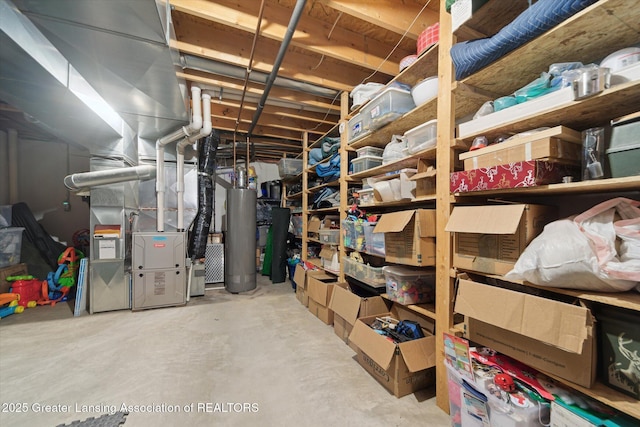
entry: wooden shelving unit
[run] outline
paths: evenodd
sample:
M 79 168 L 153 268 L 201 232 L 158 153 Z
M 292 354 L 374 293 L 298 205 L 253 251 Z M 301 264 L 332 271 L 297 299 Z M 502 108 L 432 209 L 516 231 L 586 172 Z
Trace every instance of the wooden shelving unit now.
M 440 63 L 441 90 L 438 106 L 438 150 L 436 158 L 439 172 L 446 161 L 453 162 L 457 147 L 468 147 L 476 136 L 483 135 L 490 139 L 500 134 L 510 134 L 545 126 L 563 125 L 580 131 L 588 128 L 607 124 L 611 119 L 638 111 L 640 104 L 640 82 L 636 81 L 615 85 L 595 96 L 558 105 L 479 131 L 465 134 L 463 138 L 454 138 L 455 119 L 462 117 L 458 103 L 462 102 L 479 107 L 485 99 L 509 95 L 535 79 L 553 63 L 579 61 L 585 64 L 597 63 L 611 52 L 640 43 L 640 9 L 631 7 L 623 0 L 600 0 L 538 37 L 468 77 L 455 82 L 451 62 L 442 57 Z M 449 194 L 447 178 L 438 174 L 437 204 L 440 224 L 447 218 L 447 206 L 459 203 L 484 203 L 489 199 L 523 202 L 541 200 L 573 213 L 582 212 L 581 205 L 588 202 L 589 206 L 619 195 L 640 200 L 640 176 L 546 185 L 532 187 Z M 440 51 L 450 49 L 447 43 L 495 33 L 528 6 L 526 1 L 515 1 L 505 9 L 503 2 L 491 0 L 449 38 L 441 36 Z M 634 291 L 619 293 L 605 293 L 537 286 L 527 282 L 518 282 L 524 287 L 565 296 L 591 304 L 599 304 L 640 312 L 640 294 Z M 457 272 L 450 262 L 445 262 L 452 249 L 442 246 L 447 240 L 438 235 L 438 263 L 443 266 L 439 271 L 436 309 L 437 317 L 436 327 L 440 330 L 447 319 L 442 313 L 452 313 L 453 288 L 445 285 L 452 282 Z M 600 382 L 588 389 L 556 376 L 546 374 L 562 383 L 632 417 L 640 420 L 640 406 L 636 399 L 616 391 Z M 444 410 L 448 410 L 448 400 L 438 377 L 437 404 Z M 447 34 L 448 25 L 447 16 L 441 12 L 441 35 Z M 454 324 L 449 324 L 449 333 L 460 333 L 461 329 Z M 504 281 L 502 276 L 483 275 Z

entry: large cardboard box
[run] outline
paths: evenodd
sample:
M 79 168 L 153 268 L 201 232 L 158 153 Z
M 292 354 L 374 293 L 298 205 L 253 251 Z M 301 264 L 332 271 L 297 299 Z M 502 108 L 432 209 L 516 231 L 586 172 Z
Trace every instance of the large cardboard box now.
M 0 269 L 0 293 L 8 293 L 11 287 L 11 283 L 7 282 L 6 279 L 8 277 L 15 276 L 28 275 L 27 264 L 25 263 L 20 263 L 14 265 L 5 267 Z
M 423 159 L 419 159 L 417 173 L 410 178 L 411 180 L 416 181 L 415 198 L 417 199 L 435 195 L 436 189 L 436 170 L 429 160 Z
M 519 136 L 498 144 L 493 144 L 480 149 L 460 154 L 459 158 L 464 161 L 464 170 L 470 170 L 497 166 L 517 162 L 535 160 L 549 160 L 555 162 L 572 164 L 580 166 L 582 157 L 582 142 L 581 133 L 572 129 L 562 126 L 556 127 L 528 135 Z
M 361 366 L 373 376 L 376 380 L 397 397 L 401 397 L 427 387 L 435 382 L 436 342 L 433 332 L 433 323 L 429 320 L 418 315 L 399 305 L 393 304 L 390 312 L 359 318 L 355 323 L 349 339 L 357 348 L 357 359 Z M 390 341 L 385 337 L 375 332 L 370 326 L 380 316 L 390 316 L 399 320 L 416 320 L 422 327 L 426 337 L 397 344 Z
M 525 204 L 506 205 L 460 206 L 455 206 L 444 230 L 454 233 L 454 244 L 453 265 L 458 268 L 492 274 L 504 275 L 513 268 L 520 255 L 533 238 L 542 232 L 545 225 L 557 218 L 557 208 L 548 206 Z
M 436 233 L 435 222 L 436 215 L 435 210 L 423 209 L 417 209 L 386 213 L 380 218 L 373 233 L 385 233 L 385 261 L 417 266 L 430 266 L 435 265 L 435 237 Z
M 466 328 L 469 339 L 512 357 L 532 367 L 555 375 L 588 388 L 592 386 L 596 376 L 596 347 L 594 318 L 589 309 L 582 307 L 475 282 L 464 277 L 459 277 L 455 311 L 467 316 Z
M 333 294 L 331 300 L 330 307 L 334 312 L 334 332 L 357 353 L 357 348 L 349 340 L 349 336 L 358 317 L 364 317 L 389 312 L 390 304 L 386 300 L 379 296 L 366 297 L 361 297 L 353 293 L 349 288 L 348 284 L 344 283 L 339 283 L 333 286 Z
M 333 312 L 330 308 L 330 303 L 334 285 L 338 282 L 336 277 L 322 273 L 309 275 L 307 279 L 307 287 L 309 298 L 309 311 L 328 325 L 333 325 Z
M 324 272 L 320 270 L 305 270 L 301 264 L 296 265 L 296 270 L 294 274 L 294 281 L 296 284 L 296 298 L 306 307 L 308 307 L 308 278 L 317 275 L 324 275 Z
M 302 287 L 297 287 L 296 290 L 296 297 L 300 303 L 306 307 L 310 306 L 309 305 L 309 300 L 307 290 Z

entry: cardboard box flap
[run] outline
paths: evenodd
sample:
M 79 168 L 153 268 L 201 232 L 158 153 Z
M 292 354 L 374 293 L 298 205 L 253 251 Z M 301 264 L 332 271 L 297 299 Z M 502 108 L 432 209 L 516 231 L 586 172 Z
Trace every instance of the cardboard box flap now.
M 581 354 L 583 349 L 583 345 L 593 327 L 593 319 L 588 309 L 578 306 L 528 295 L 526 299 L 523 314 L 522 334 L 553 345 L 561 349 L 574 353 Z
M 436 170 L 433 166 L 429 166 L 426 171 L 415 174 L 408 179 L 413 181 L 425 178 L 430 178 L 436 176 Z
M 321 250 L 320 253 L 320 258 L 331 259 L 336 252 L 337 254 L 337 250 L 329 245 L 323 245 Z
M 526 206 L 523 204 L 513 204 L 511 205 L 494 205 L 472 206 L 456 206 L 453 210 L 444 231 L 463 233 L 498 234 L 514 234 L 517 230 Z
M 409 341 L 399 344 L 401 351 L 400 351 L 407 367 L 410 372 L 417 372 L 421 370 L 427 369 L 436 365 L 436 345 L 434 335 L 420 339 Z
M 297 287 L 299 287 L 303 289 L 306 289 L 306 271 L 302 265 L 303 264 L 298 264 L 296 267 L 294 277 L 294 281 Z
M 375 362 L 384 369 L 388 369 L 396 350 L 396 345 L 382 337 L 366 324 L 359 319 L 355 324 L 353 329 L 349 337 L 349 341 L 355 345 Z M 380 314 L 383 316 L 388 315 L 388 313 Z
M 417 212 L 418 230 L 419 237 L 423 238 L 426 237 L 436 237 L 435 216 L 435 210 L 420 209 L 415 212 Z
M 403 231 L 406 226 L 414 216 L 415 212 L 414 210 L 407 210 L 405 211 L 400 211 L 389 213 L 382 215 L 374 229 L 374 233 L 378 233 L 391 232 L 389 233 L 399 232 Z
M 588 309 L 544 298 L 482 284 L 461 278 L 458 285 L 458 293 L 455 306 L 455 311 L 477 320 L 523 335 L 572 353 L 581 354 L 584 347 L 584 343 L 592 332 L 593 326 L 593 317 Z
M 346 289 L 346 284 L 339 284 L 334 287 L 330 307 L 334 312 L 347 321 L 350 325 L 354 325 L 357 319 L 360 307 L 360 297 L 350 291 L 351 290 Z

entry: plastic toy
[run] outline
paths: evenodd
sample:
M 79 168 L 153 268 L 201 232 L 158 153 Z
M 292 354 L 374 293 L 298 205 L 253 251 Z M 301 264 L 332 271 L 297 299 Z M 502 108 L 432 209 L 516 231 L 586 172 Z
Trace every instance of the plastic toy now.
M 13 301 L 19 300 L 20 296 L 19 294 L 13 293 L 4 293 L 0 294 L 0 305 L 4 305 L 9 303 Z
M 36 306 L 38 301 L 41 297 L 41 287 L 42 281 L 34 278 L 33 276 L 28 275 L 24 276 L 12 276 L 5 278 L 8 282 L 12 283 L 9 291 L 20 296 L 18 304 L 27 308 L 32 308 Z
M 24 307 L 20 306 L 18 303 L 20 296 L 16 294 L 7 293 L 3 294 L 0 294 L 0 301 L 7 299 L 9 299 L 9 303 L 8 306 L 0 308 L 0 318 L 3 318 L 15 313 L 21 313 L 24 311 Z

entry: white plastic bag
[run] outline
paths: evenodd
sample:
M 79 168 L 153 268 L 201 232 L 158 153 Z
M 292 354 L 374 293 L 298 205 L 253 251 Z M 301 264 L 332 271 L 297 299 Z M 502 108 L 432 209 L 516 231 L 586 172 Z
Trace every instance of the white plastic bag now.
M 552 222 L 546 226 L 541 234 L 532 241 L 519 258 L 514 268 L 505 277 L 512 280 L 525 280 L 536 285 L 607 292 L 621 292 L 631 290 L 640 283 L 640 202 L 623 198 L 616 198 L 604 202 L 575 217 Z M 621 220 L 615 221 L 616 213 Z

